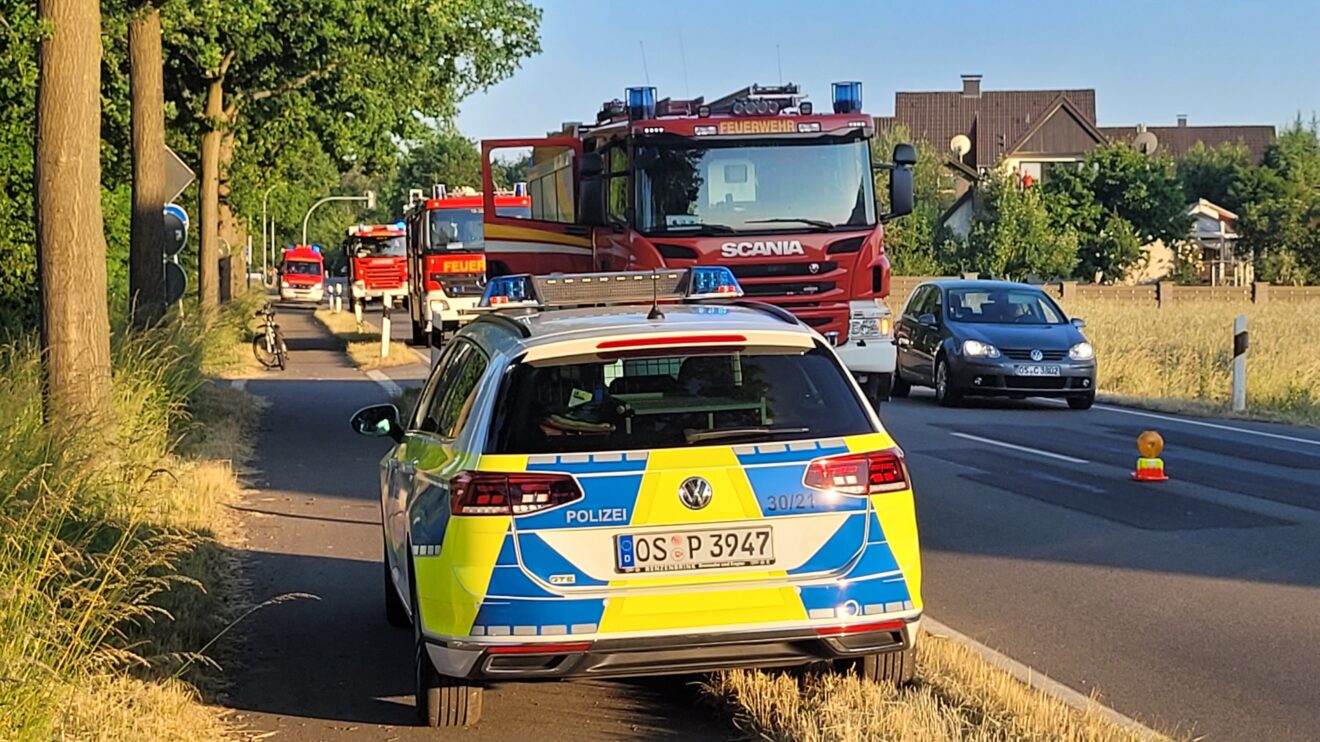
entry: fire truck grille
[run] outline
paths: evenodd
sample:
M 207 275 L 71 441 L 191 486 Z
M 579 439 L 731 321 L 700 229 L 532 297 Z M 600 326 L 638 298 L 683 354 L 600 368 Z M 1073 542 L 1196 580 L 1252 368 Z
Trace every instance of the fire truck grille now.
M 446 295 L 453 297 L 480 296 L 485 292 L 485 274 L 435 274 L 434 279 L 443 286 Z
M 738 279 L 751 278 L 798 276 L 814 276 L 831 272 L 837 268 L 837 263 L 832 260 L 812 263 L 801 262 L 741 265 L 730 266 L 734 274 Z
M 404 284 L 402 272 L 395 265 L 365 265 L 360 272 L 360 277 L 370 289 L 398 289 Z
M 743 283 L 744 295 L 751 297 L 808 297 L 824 293 L 833 290 L 836 286 L 835 282 L 829 281 L 819 282 L 787 282 L 765 283 Z

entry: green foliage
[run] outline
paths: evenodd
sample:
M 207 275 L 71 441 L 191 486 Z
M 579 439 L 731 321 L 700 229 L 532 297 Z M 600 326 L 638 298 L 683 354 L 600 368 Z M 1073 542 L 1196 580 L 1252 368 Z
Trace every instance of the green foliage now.
M 1260 277 L 1273 282 L 1297 284 L 1320 281 L 1320 139 L 1315 121 L 1306 126 L 1299 120 L 1282 133 L 1266 152 L 1263 166 L 1249 182 L 1254 192 L 1252 201 L 1246 205 L 1241 216 L 1239 231 L 1242 236 L 1239 247 L 1254 252 Z
M 38 29 L 34 5 L 28 0 L 0 0 L 0 99 L 3 103 L 0 107 L 0 339 L 15 331 L 34 327 L 37 320 L 35 304 L 35 235 L 32 214 L 34 117 L 37 72 L 35 50 Z
M 1011 280 L 1021 280 L 1032 276 L 1047 280 L 1066 277 L 1073 272 L 1078 252 L 1078 237 L 1072 229 L 1060 229 L 1047 207 L 1045 195 L 1040 188 L 1021 189 L 1009 175 L 995 173 L 985 177 L 978 185 L 977 204 L 968 238 L 959 255 L 959 270 L 973 271 Z
M 885 248 L 893 272 L 898 275 L 941 275 L 954 269 L 951 253 L 956 250 L 939 228 L 940 218 L 953 201 L 953 178 L 943 163 L 940 155 L 927 140 L 913 138 L 906 126 L 900 124 L 884 132 L 872 141 L 872 157 L 875 162 L 887 162 L 891 159 L 894 146 L 900 143 L 913 144 L 917 151 L 917 162 L 913 168 L 914 196 L 914 211 L 885 225 Z M 887 205 L 888 174 L 880 170 L 875 177 L 875 188 L 883 210 Z
M 481 163 L 477 143 L 450 127 L 438 127 L 428 131 L 407 146 L 401 154 L 398 166 L 388 190 L 391 204 L 405 204 L 409 189 L 421 189 L 429 195 L 434 184 L 444 184 L 450 189 L 465 186 L 481 190 Z
M 1252 166 L 1247 148 L 1240 143 L 1223 145 L 1211 150 L 1198 141 L 1176 164 L 1176 172 L 1184 190 L 1184 200 L 1190 204 L 1202 198 L 1236 213 L 1243 207 Z

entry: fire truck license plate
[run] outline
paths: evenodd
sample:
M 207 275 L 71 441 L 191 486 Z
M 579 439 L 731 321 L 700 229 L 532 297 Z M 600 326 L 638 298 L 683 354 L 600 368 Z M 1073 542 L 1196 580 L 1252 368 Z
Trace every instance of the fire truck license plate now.
M 636 573 L 767 565 L 774 563 L 772 528 L 768 527 L 757 528 L 686 531 L 654 534 L 625 534 L 616 536 L 616 571 L 622 573 Z

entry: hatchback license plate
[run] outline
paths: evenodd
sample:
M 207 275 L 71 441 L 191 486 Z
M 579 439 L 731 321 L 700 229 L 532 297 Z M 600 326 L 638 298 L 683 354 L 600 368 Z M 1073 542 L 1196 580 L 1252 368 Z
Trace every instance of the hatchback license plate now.
M 708 530 L 642 534 L 623 534 L 616 537 L 616 571 L 622 573 L 637 573 L 767 565 L 774 562 L 772 530 L 769 526 L 753 528 Z
M 1060 367 L 1056 365 L 1018 365 L 1013 369 L 1016 376 L 1060 376 Z

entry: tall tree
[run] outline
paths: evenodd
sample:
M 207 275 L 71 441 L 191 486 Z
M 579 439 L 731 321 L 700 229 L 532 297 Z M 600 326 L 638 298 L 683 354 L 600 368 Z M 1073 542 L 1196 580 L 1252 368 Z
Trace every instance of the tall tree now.
M 1045 204 L 1045 195 L 1040 188 L 1019 188 L 1014 178 L 996 171 L 982 178 L 977 187 L 976 209 L 960 263 L 961 268 L 1013 280 L 1020 280 L 1033 276 L 1046 280 L 1069 276 L 1077 263 L 1078 241 L 1076 233 L 1070 229 L 1061 229 L 1054 221 Z
M 1320 281 L 1320 131 L 1315 123 L 1306 126 L 1299 120 L 1280 134 L 1278 140 L 1267 149 L 1263 165 L 1248 177 L 1244 189 L 1252 194 L 1242 213 L 1238 228 L 1242 236 L 1239 248 L 1253 253 L 1262 278 L 1271 282 L 1296 284 Z
M 1244 192 L 1244 183 L 1252 168 L 1248 149 L 1242 143 L 1229 143 L 1216 148 L 1207 148 L 1199 141 L 1177 161 L 1176 172 L 1184 191 L 1184 200 L 1190 204 L 1202 198 L 1231 211 L 1238 212 L 1244 205 L 1249 194 Z
M 956 269 L 949 254 L 953 250 L 940 228 L 940 218 L 953 201 L 953 179 L 940 155 L 930 143 L 923 139 L 914 139 L 905 125 L 900 124 L 887 130 L 873 140 L 872 157 L 875 162 L 888 162 L 897 143 L 913 143 L 917 150 L 917 161 L 913 171 L 915 205 L 912 213 L 885 225 L 885 245 L 888 258 L 895 275 L 940 275 Z M 876 191 L 882 202 L 887 197 L 888 175 L 880 171 L 875 180 Z
M 165 150 L 163 68 L 160 15 L 155 3 L 149 0 L 137 8 L 129 23 L 129 47 L 131 110 L 131 136 L 133 169 L 129 288 L 130 311 L 135 327 L 146 327 L 159 321 L 164 313 L 164 227 L 162 213 L 165 196 L 164 154 Z
M 105 256 L 100 187 L 100 10 L 97 0 L 37 0 L 37 13 L 47 30 L 39 45 L 35 164 L 35 216 L 38 272 L 41 297 L 41 337 L 48 420 L 58 425 L 106 422 L 102 416 L 110 395 L 111 371 Z

